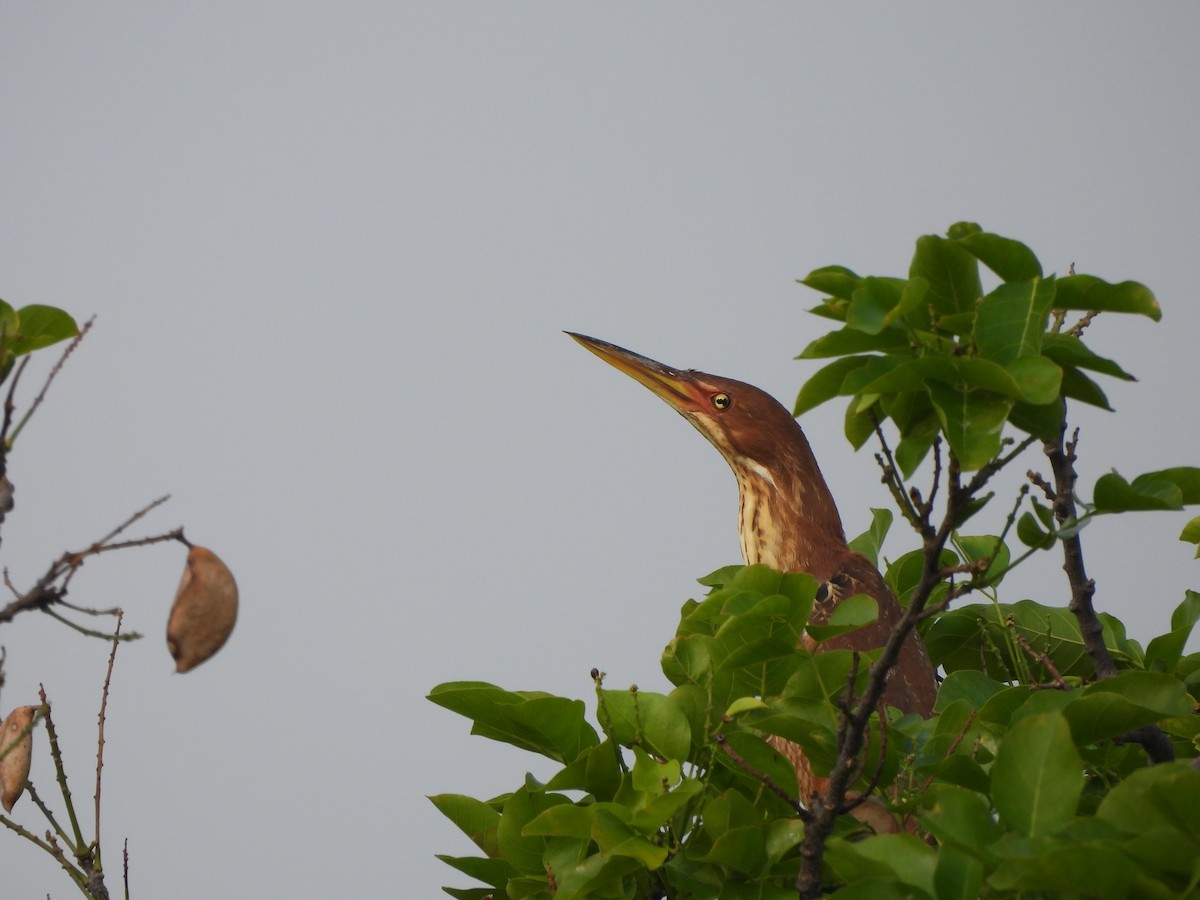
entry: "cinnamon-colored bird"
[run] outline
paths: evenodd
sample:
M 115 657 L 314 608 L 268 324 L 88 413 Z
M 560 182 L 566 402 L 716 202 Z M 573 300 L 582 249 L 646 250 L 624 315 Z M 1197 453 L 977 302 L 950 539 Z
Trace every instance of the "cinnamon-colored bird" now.
M 874 564 L 848 546 L 838 510 L 800 425 L 780 403 L 760 389 L 745 383 L 692 370 L 677 370 L 607 342 L 567 332 L 584 347 L 650 389 L 684 417 L 717 448 L 732 468 L 739 487 L 739 529 L 743 556 L 747 564 L 762 563 L 780 571 L 808 573 L 823 583 L 808 623 L 824 624 L 839 601 L 855 594 L 867 594 L 878 602 L 878 618 L 871 626 L 821 643 L 817 650 L 840 648 L 867 650 L 881 647 L 903 611 Z M 930 716 L 936 695 L 935 673 L 920 637 L 914 632 L 904 645 L 888 679 L 882 702 L 905 711 Z M 803 797 L 818 785 L 794 744 L 780 747 L 795 763 Z

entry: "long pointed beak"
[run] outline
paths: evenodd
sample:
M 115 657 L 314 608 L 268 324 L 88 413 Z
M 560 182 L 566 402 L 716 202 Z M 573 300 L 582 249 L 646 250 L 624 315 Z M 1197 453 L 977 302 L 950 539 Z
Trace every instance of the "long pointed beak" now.
M 654 360 L 605 341 L 568 331 L 566 333 L 587 349 L 619 370 L 633 378 L 656 394 L 678 411 L 694 401 L 687 388 L 691 380 L 683 373 Z

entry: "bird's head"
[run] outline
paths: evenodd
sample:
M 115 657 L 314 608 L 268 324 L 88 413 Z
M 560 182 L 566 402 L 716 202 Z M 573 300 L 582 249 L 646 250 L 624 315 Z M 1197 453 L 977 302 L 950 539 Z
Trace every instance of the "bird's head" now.
M 593 353 L 650 389 L 684 417 L 715 446 L 736 470 L 747 468 L 767 477 L 786 461 L 778 456 L 795 447 L 800 429 L 794 418 L 777 400 L 754 386 L 732 379 L 692 370 L 679 370 L 602 340 L 566 332 Z

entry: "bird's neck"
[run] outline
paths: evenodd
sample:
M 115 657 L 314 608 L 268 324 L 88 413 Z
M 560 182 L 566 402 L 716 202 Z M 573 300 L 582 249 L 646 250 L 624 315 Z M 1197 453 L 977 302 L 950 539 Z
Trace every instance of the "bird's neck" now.
M 740 500 L 739 525 L 743 556 L 748 564 L 761 563 L 785 572 L 807 572 L 822 580 L 829 577 L 847 550 L 846 538 L 834 500 L 805 441 L 794 459 L 783 459 L 769 469 L 753 462 L 733 467 L 738 480 Z

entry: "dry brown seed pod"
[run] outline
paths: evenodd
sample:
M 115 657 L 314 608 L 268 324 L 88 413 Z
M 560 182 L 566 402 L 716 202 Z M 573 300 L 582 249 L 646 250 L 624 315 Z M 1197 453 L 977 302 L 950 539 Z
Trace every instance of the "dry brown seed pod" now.
M 207 548 L 194 545 L 189 551 L 186 567 L 179 586 L 167 627 L 167 644 L 179 672 L 186 672 L 207 660 L 224 645 L 235 625 L 238 605 L 238 591 L 233 575 L 225 564 Z
M 34 706 L 22 706 L 13 709 L 0 726 L 0 754 L 5 754 L 0 760 L 0 799 L 6 812 L 11 812 L 14 805 L 24 791 L 30 770 L 32 743 L 32 729 L 26 731 L 38 708 Z

